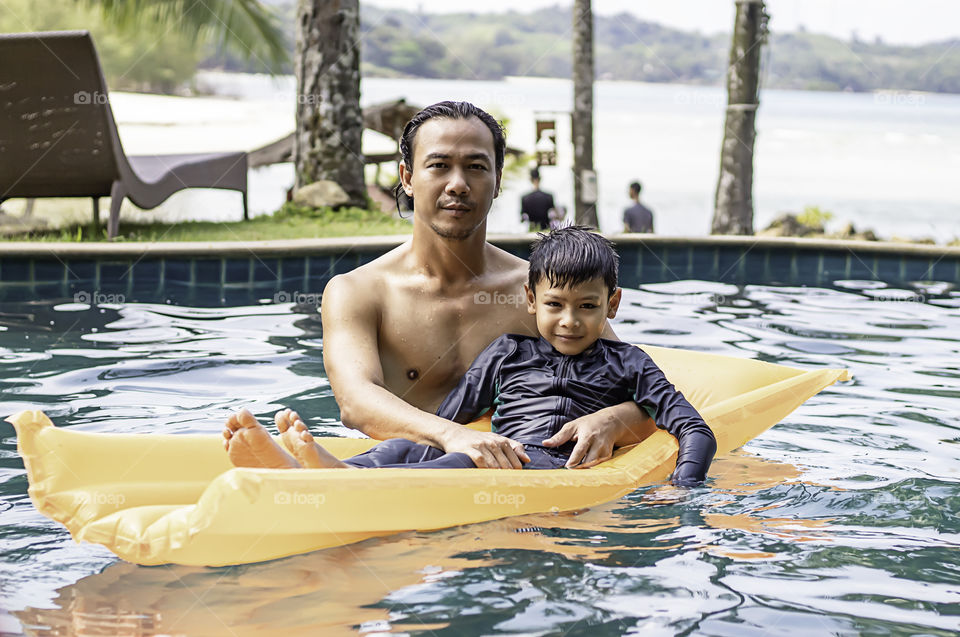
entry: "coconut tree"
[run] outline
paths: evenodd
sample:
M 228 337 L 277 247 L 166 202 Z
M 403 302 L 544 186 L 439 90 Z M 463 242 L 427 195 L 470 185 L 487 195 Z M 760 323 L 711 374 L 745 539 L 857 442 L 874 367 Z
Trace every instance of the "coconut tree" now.
M 596 176 L 593 170 L 593 129 L 594 77 L 593 18 L 591 0 L 575 0 L 573 10 L 573 67 L 574 105 L 572 117 L 572 133 L 574 149 L 574 183 L 575 217 L 577 223 L 593 227 L 599 227 L 596 208 Z
M 174 28 L 198 41 L 212 42 L 236 52 L 247 58 L 261 61 L 267 69 L 274 73 L 279 72 L 283 64 L 289 60 L 289 51 L 278 17 L 258 0 L 84 0 L 88 5 L 99 6 L 106 20 L 122 29 L 136 30 L 142 24 L 151 22 Z
M 712 226 L 712 234 L 753 234 L 753 212 L 752 190 L 756 115 L 759 104 L 759 88 L 761 48 L 766 39 L 768 18 L 763 0 L 736 0 L 736 14 L 727 72 L 728 101 L 721 153 L 721 162 L 715 200 L 715 208 Z

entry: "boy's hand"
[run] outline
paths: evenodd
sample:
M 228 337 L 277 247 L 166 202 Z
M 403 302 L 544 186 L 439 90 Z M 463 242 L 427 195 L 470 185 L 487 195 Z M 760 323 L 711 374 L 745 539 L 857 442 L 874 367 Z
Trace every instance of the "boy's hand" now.
M 648 435 L 653 426 L 653 421 L 640 411 L 636 404 L 631 402 L 602 409 L 596 412 L 568 422 L 553 436 L 545 440 L 542 444 L 547 447 L 558 447 L 571 440 L 577 441 L 565 466 L 569 468 L 585 469 L 610 459 L 616 444 L 632 444 L 641 440 Z
M 468 455 L 478 468 L 522 469 L 523 463 L 531 461 L 524 449 L 523 444 L 500 435 L 489 432 L 479 431 L 457 425 L 455 430 L 444 441 L 443 450 L 448 453 L 460 452 Z
M 543 441 L 543 445 L 547 447 L 557 447 L 571 440 L 577 441 L 565 466 L 568 468 L 585 469 L 611 458 L 615 442 L 619 436 L 620 432 L 619 427 L 605 418 L 597 417 L 598 412 L 566 423 L 555 435 Z

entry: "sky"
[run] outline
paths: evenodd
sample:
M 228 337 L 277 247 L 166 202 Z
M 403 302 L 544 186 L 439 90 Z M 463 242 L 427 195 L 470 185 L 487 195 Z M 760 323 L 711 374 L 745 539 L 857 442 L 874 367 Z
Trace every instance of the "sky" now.
M 913 45 L 960 37 L 960 3 L 953 0 L 765 0 L 771 19 L 771 29 L 785 32 L 794 31 L 801 26 L 812 32 L 823 33 L 846 39 L 854 33 L 862 40 L 872 41 L 879 36 L 886 42 Z M 733 22 L 734 0 L 592 0 L 594 13 L 608 15 L 623 12 L 631 13 L 642 19 L 685 30 L 698 30 L 704 33 L 729 32 Z M 433 13 L 468 12 L 505 12 L 511 9 L 526 11 L 557 5 L 570 6 L 573 0 L 473 0 L 360 0 L 366 4 L 386 8 L 416 9 L 419 5 L 423 11 Z

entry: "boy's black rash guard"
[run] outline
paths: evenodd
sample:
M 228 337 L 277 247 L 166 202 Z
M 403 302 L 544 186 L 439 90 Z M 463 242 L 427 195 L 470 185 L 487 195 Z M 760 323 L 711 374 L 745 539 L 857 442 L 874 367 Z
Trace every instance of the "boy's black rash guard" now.
M 657 425 L 677 438 L 679 445 L 678 461 L 671 481 L 677 485 L 692 485 L 703 481 L 716 450 L 715 436 L 698 413 L 667 379 L 650 357 L 638 347 L 623 342 L 601 339 L 579 355 L 562 355 L 541 337 L 505 334 L 494 341 L 478 356 L 464 376 L 439 407 L 436 415 L 465 425 L 493 406 L 492 427 L 494 432 L 527 445 L 539 446 L 568 422 L 601 409 L 633 400 L 654 419 Z M 569 452 L 573 446 L 572 441 L 563 447 Z

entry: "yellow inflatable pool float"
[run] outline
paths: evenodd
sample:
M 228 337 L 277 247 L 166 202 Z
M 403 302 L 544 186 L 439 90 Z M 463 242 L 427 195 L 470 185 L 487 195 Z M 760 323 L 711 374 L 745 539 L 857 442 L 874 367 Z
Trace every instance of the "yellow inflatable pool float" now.
M 675 465 L 677 440 L 660 430 L 639 444 L 619 450 L 611 460 L 587 470 L 382 469 L 355 470 L 327 469 L 286 470 L 235 468 L 229 463 L 219 435 L 103 434 L 56 428 L 42 411 L 23 411 L 9 418 L 18 433 L 18 449 L 28 472 L 30 498 L 40 512 L 65 525 L 76 540 L 102 544 L 125 560 L 143 565 L 172 564 L 219 566 L 263 561 L 409 530 L 430 530 L 524 514 L 581 509 L 614 500 L 642 485 L 666 479 Z M 681 350 L 642 346 L 700 413 L 716 434 L 719 455 L 737 448 L 772 426 L 821 389 L 850 375 L 843 369 L 801 370 L 758 361 Z M 367 439 L 323 438 L 323 445 L 341 458 L 364 451 L 377 441 Z

